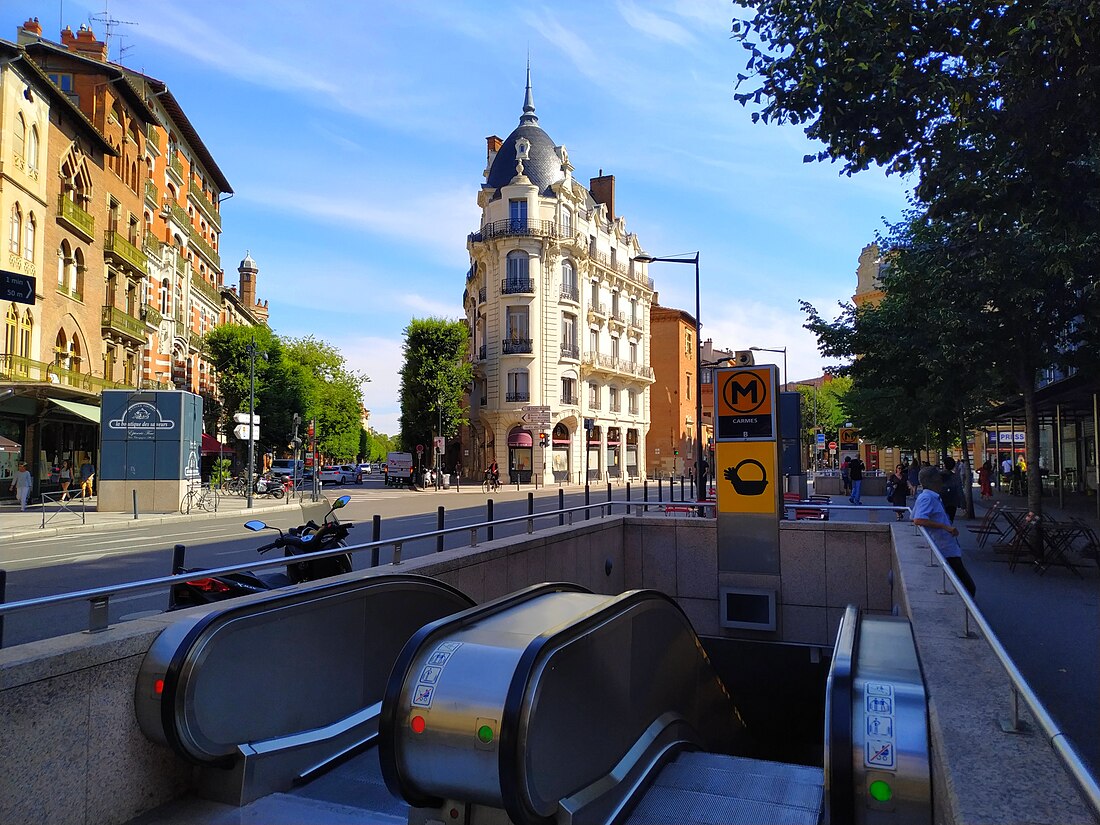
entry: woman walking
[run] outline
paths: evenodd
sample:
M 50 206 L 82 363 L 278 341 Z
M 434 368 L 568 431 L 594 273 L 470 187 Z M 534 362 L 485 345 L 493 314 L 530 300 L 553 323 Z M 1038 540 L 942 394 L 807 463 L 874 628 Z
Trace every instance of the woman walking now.
M 987 459 L 980 468 L 978 474 L 978 478 L 980 486 L 980 495 L 982 500 L 987 500 L 991 499 L 993 495 L 991 485 L 993 468 L 990 461 Z
M 73 480 L 73 469 L 70 460 L 65 459 L 62 463 L 59 473 L 59 479 L 62 493 L 60 501 L 64 502 L 68 500 L 69 496 L 68 492 Z
M 13 476 L 9 489 L 16 492 L 22 511 L 26 511 L 29 498 L 32 486 L 32 478 L 25 462 L 18 462 L 17 472 Z
M 906 504 L 906 498 L 909 492 L 909 486 L 903 465 L 899 464 L 896 467 L 893 475 L 889 478 L 887 483 L 888 493 L 888 498 L 893 505 L 897 507 L 904 507 Z M 903 521 L 905 515 L 902 511 L 895 511 L 896 521 Z

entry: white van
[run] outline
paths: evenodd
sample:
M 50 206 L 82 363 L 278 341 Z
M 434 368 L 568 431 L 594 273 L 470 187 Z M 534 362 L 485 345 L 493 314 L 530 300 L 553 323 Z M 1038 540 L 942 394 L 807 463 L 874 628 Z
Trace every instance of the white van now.
M 275 459 L 272 464 L 270 471 L 272 475 L 281 476 L 296 476 L 300 478 L 304 475 L 304 461 L 300 460 L 296 461 L 292 459 Z

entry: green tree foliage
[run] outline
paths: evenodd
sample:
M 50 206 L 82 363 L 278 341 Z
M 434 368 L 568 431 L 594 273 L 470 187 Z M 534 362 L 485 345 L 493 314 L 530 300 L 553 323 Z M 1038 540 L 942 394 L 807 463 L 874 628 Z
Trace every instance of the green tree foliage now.
M 367 376 L 348 369 L 343 357 L 334 346 L 310 336 L 297 339 L 289 339 L 284 346 L 288 377 L 287 388 L 301 400 L 304 420 L 316 420 L 316 431 L 319 452 L 331 460 L 352 461 L 358 456 L 362 415 L 362 384 L 370 380 Z
M 459 426 L 469 423 L 468 410 L 462 403 L 472 383 L 473 367 L 468 358 L 469 330 L 465 322 L 431 318 L 412 320 L 405 330 L 404 361 L 401 373 L 401 441 L 407 451 L 420 444 L 430 447 L 432 435 L 440 430 L 440 418 L 442 422 L 441 434 L 449 438 L 457 434 Z
M 939 381 L 935 384 L 914 383 L 922 399 L 967 380 L 980 383 L 984 376 L 943 374 L 951 365 L 992 363 L 994 373 L 985 390 L 1009 381 L 1024 398 L 1032 508 L 1039 510 L 1038 424 L 1033 395 L 1037 368 L 1070 359 L 1087 368 L 1096 363 L 1097 301 L 1093 257 L 1100 238 L 1100 29 L 1096 3 L 1049 0 L 912 4 L 904 1 L 738 0 L 756 15 L 734 23 L 734 36 L 750 53 L 738 100 L 758 108 L 753 119 L 798 124 L 826 147 L 806 160 L 836 160 L 849 175 L 877 163 L 892 172 L 916 173 L 914 212 L 885 246 L 904 249 L 909 260 L 896 262 L 924 297 L 920 314 L 938 334 L 931 351 L 881 398 L 863 398 L 868 403 L 904 402 L 906 382 Z M 851 313 L 848 331 L 869 328 L 849 344 L 858 355 L 902 330 L 885 323 L 907 321 L 906 313 L 890 307 L 872 320 Z M 967 361 L 969 335 L 993 343 Z M 964 415 L 973 398 L 951 399 Z M 812 313 L 810 324 L 826 332 Z
M 272 448 L 285 437 L 278 422 L 289 415 L 284 394 L 283 355 L 282 343 L 267 326 L 252 327 L 234 324 L 226 324 L 214 328 L 204 336 L 202 345 L 212 361 L 217 372 L 217 383 L 221 401 L 217 431 L 230 435 L 233 428 L 233 413 L 248 412 L 250 399 L 250 368 L 252 360 L 248 349 L 251 344 L 255 344 L 255 410 L 261 416 L 260 439 L 256 442 L 261 451 Z

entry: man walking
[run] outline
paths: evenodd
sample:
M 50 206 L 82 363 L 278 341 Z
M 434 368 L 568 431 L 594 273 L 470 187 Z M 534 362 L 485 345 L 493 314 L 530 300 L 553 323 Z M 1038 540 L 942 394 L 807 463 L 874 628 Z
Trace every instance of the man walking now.
M 944 487 L 944 481 L 939 468 L 928 466 L 921 469 L 919 481 L 922 489 L 915 502 L 912 513 L 912 521 L 914 525 L 926 528 L 930 537 L 965 589 L 973 598 L 977 587 L 963 564 L 961 547 L 957 538 L 959 530 L 951 524 L 943 505 L 940 495 Z
M 853 504 L 859 505 L 862 504 L 861 497 L 862 475 L 864 465 L 860 458 L 856 456 L 849 462 L 849 474 L 851 482 L 852 492 L 849 500 Z

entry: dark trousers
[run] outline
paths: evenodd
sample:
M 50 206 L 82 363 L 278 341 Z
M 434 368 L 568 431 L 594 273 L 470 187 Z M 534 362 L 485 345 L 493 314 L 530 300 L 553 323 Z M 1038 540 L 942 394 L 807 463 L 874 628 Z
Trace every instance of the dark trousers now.
M 973 598 L 976 592 L 976 585 L 966 569 L 964 565 L 961 557 L 947 557 L 946 560 L 948 564 L 970 596 Z

